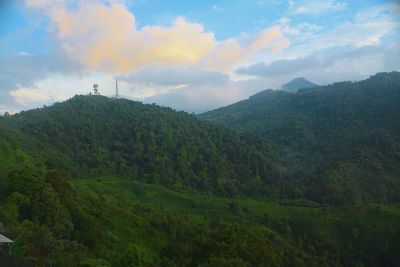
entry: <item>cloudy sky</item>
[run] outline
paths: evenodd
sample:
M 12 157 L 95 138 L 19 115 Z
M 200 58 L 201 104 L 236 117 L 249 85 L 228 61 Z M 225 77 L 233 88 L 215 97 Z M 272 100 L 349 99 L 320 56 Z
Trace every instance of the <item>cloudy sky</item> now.
M 95 83 L 99 84 L 100 93 L 110 97 L 114 92 L 114 78 L 119 80 L 120 94 L 149 103 L 156 103 L 192 112 L 199 112 L 233 103 L 264 89 L 271 88 L 275 89 L 294 78 L 302 76 L 319 84 L 327 84 L 335 81 L 363 79 L 377 72 L 400 70 L 400 2 L 395 0 L 390 1 L 354 0 L 294 1 L 274 0 L 204 0 L 200 1 L 130 0 L 0 0 L 0 113 L 7 111 L 15 112 L 64 100 L 76 94 L 87 94 Z

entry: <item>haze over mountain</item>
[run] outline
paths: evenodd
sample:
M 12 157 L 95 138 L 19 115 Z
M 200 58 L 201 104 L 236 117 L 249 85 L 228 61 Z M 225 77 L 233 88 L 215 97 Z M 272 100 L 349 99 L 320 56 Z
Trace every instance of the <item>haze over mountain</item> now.
M 318 86 L 318 85 L 309 81 L 302 77 L 298 77 L 300 78 L 296 78 L 289 82 L 281 86 L 281 90 L 283 91 L 290 92 L 296 92 L 300 89 L 309 88 Z

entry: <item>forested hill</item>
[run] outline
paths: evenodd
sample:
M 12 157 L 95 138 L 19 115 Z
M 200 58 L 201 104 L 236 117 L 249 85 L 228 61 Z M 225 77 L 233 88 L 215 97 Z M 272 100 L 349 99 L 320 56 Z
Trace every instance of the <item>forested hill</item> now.
M 392 121 L 398 117 L 398 85 L 379 75 L 376 85 L 361 86 L 356 83 L 345 83 L 297 93 L 264 92 L 250 99 L 252 107 L 264 110 L 263 103 L 278 103 L 271 113 L 288 109 L 286 113 L 275 114 L 274 118 L 255 112 L 246 116 L 262 121 L 268 118 L 276 124 L 259 123 L 255 128 L 244 122 L 243 135 L 188 114 L 157 106 L 121 99 L 112 99 L 95 95 L 74 97 L 68 101 L 47 107 L 0 118 L 0 211 L 1 233 L 15 241 L 10 247 L 0 246 L 0 266 L 79 266 L 83 267 L 170 266 L 324 266 L 397 266 L 400 240 L 398 124 Z M 352 110 L 352 131 L 339 128 L 332 131 L 332 125 L 343 126 L 349 111 L 335 107 L 348 102 L 347 98 L 359 101 L 360 105 L 348 105 Z M 374 95 L 364 100 L 363 90 L 371 90 Z M 320 118 L 323 114 L 338 118 L 326 121 Z M 321 144 L 322 137 L 329 141 L 329 145 Z M 361 134 L 369 126 L 373 132 Z M 337 89 L 344 96 L 335 98 Z M 278 147 L 270 149 L 267 141 Z M 383 116 L 388 109 L 395 113 Z M 248 132 L 261 133 L 259 138 Z M 377 91 L 384 83 L 386 90 Z M 342 147 L 351 142 L 351 149 Z M 289 110 L 288 104 L 296 105 Z M 316 134 L 331 134 L 325 137 Z M 359 120 L 361 115 L 369 117 Z
M 48 107 L 29 111 L 0 119 L 0 123 L 21 136 L 15 143 L 21 145 L 23 149 L 35 158 L 43 160 L 47 168 L 67 170 L 75 177 L 111 174 L 129 179 L 165 185 L 178 189 L 183 188 L 217 193 L 221 195 L 258 194 L 262 189 L 262 185 L 270 176 L 269 158 L 266 154 L 266 149 L 259 150 L 260 144 L 253 140 L 243 138 L 229 130 L 214 125 L 182 112 L 176 112 L 171 109 L 122 99 L 114 99 L 93 95 L 91 96 L 76 96 L 65 102 Z
M 203 114 L 202 118 L 240 131 L 259 135 L 276 145 L 281 154 L 282 168 L 298 179 L 300 188 L 314 196 L 338 201 L 345 198 L 373 196 L 382 201 L 399 201 L 400 181 L 400 72 L 380 73 L 360 82 L 343 82 L 301 90 L 296 93 L 288 93 L 280 91 L 267 90 L 238 103 Z M 314 187 L 315 191 L 309 191 Z

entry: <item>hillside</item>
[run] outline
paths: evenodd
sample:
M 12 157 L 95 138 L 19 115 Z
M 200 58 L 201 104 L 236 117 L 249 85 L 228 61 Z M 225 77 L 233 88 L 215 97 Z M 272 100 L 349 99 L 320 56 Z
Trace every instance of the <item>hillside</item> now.
M 258 135 L 276 146 L 277 151 L 280 155 L 281 167 L 292 178 L 292 182 L 300 189 L 299 193 L 311 198 L 334 202 L 340 202 L 351 199 L 398 202 L 400 198 L 400 123 L 400 72 L 381 73 L 359 82 L 344 82 L 301 90 L 296 94 L 280 91 L 266 90 L 238 103 L 203 114 L 202 118 L 239 131 Z
M 198 244 L 202 235 L 209 235 L 209 240 L 214 240 L 213 232 L 223 237 L 229 230 L 235 219 L 227 218 L 227 225 L 212 226 L 212 217 L 193 223 L 192 218 L 198 221 L 198 217 L 189 210 L 179 212 L 175 208 L 165 212 L 163 204 L 168 204 L 174 193 L 165 189 L 169 193 L 166 200 L 161 199 L 155 207 L 147 207 L 148 199 L 131 199 L 119 200 L 120 196 L 129 195 L 124 190 L 126 186 L 140 188 L 140 182 L 159 184 L 177 191 L 175 194 L 185 196 L 181 191 L 202 192 L 196 199 L 208 198 L 213 194 L 229 196 L 250 195 L 262 195 L 271 169 L 268 157 L 256 149 L 257 142 L 243 138 L 233 132 L 200 120 L 183 112 L 176 112 L 171 109 L 120 99 L 111 99 L 100 96 L 77 96 L 67 101 L 43 108 L 20 113 L 13 116 L 0 118 L 0 220 L 5 230 L 4 234 L 15 241 L 10 249 L 0 247 L 0 266 L 174 266 L 190 266 L 187 260 L 190 256 L 194 262 L 224 261 L 229 255 L 202 257 L 192 255 L 185 249 L 194 249 L 207 253 L 207 244 Z M 104 184 L 104 190 L 112 190 L 121 180 L 115 177 L 123 178 L 123 186 L 109 194 L 101 194 L 96 188 L 96 181 L 104 174 L 110 175 L 111 182 Z M 86 178 L 88 184 L 94 183 L 94 187 L 81 190 L 79 179 Z M 247 235 L 250 242 L 254 241 L 248 230 L 242 228 L 234 237 Z M 283 241 L 281 245 L 268 245 L 276 251 L 293 246 Z M 250 255 L 243 255 L 238 261 L 251 261 Z M 150 186 L 150 194 L 157 200 L 156 191 Z M 183 242 L 185 236 L 194 241 Z M 183 251 L 176 250 L 174 246 L 180 246 Z M 300 248 L 296 253 L 304 254 Z
M 270 161 L 266 151 L 260 152 L 256 149 L 256 141 L 244 138 L 233 132 L 200 120 L 183 112 L 176 112 L 171 109 L 122 99 L 112 99 L 100 96 L 77 96 L 67 101 L 45 108 L 22 112 L 14 116 L 0 119 L 1 123 L 33 141 L 25 143 L 35 144 L 36 148 L 28 148 L 26 152 L 37 158 L 41 158 L 47 167 L 66 170 L 77 176 L 113 174 L 133 180 L 160 184 L 179 189 L 183 188 L 226 195 L 247 194 L 257 194 L 260 190 L 260 183 L 270 177 Z
M 31 197 L 33 217 L 27 218 L 25 213 L 29 206 L 23 201 L 23 195 L 14 193 L 2 206 L 0 218 L 8 227 L 7 235 L 16 238 L 13 251 L 18 251 L 18 256 L 3 255 L 0 247 L 0 264 L 18 262 L 19 266 L 115 266 L 240 266 L 343 266 L 393 266 L 398 258 L 400 231 L 397 224 L 400 220 L 400 209 L 394 206 L 378 205 L 351 205 L 343 207 L 322 205 L 304 201 L 294 202 L 269 202 L 251 199 L 207 197 L 201 194 L 172 191 L 161 186 L 146 184 L 110 177 L 101 177 L 82 179 L 74 179 L 68 184 L 62 176 L 53 174 L 46 178 L 47 183 L 38 197 Z M 12 212 L 13 205 L 20 208 L 17 214 L 21 218 L 4 217 Z M 69 227 L 60 232 L 62 225 Z M 50 205 L 51 209 L 45 209 L 46 205 Z
M 381 204 L 350 202 L 346 199 L 346 206 L 312 202 L 303 198 L 316 199 L 305 191 L 318 188 L 309 186 L 308 181 L 299 182 L 280 166 L 274 150 L 261 139 L 250 134 L 242 135 L 187 114 L 167 108 L 120 99 L 112 99 L 100 96 L 77 96 L 65 102 L 0 119 L 0 219 L 6 236 L 15 241 L 10 249 L 0 247 L 0 265 L 13 266 L 233 266 L 390 266 L 397 261 L 400 215 L 398 206 L 389 203 Z M 266 92 L 252 98 L 256 101 L 278 98 L 293 94 Z M 330 198 L 323 201 L 336 203 Z

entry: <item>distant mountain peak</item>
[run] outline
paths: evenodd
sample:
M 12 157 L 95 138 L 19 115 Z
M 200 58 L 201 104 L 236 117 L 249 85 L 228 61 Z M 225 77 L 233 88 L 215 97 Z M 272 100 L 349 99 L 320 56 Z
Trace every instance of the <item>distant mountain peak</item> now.
M 318 86 L 317 84 L 313 83 L 302 77 L 298 77 L 287 83 L 283 85 L 282 85 L 281 89 L 282 91 L 291 92 L 296 92 L 300 89 Z

